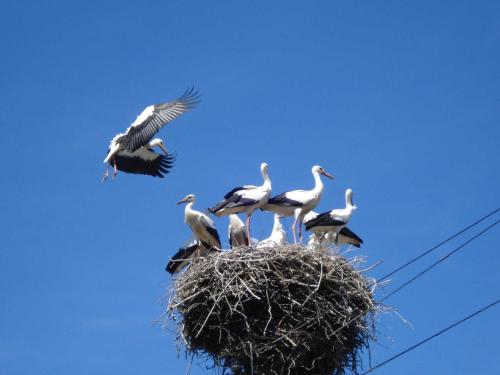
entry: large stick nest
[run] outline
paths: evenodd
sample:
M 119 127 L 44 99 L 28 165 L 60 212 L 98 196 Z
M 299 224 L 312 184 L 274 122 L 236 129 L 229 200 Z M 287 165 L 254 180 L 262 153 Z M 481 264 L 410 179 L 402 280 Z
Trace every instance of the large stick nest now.
M 312 249 L 299 245 L 261 248 L 241 248 L 194 260 L 187 271 L 180 275 L 173 284 L 167 314 L 178 321 L 179 339 L 183 339 L 188 353 L 207 355 L 223 371 L 229 369 L 235 374 L 331 374 L 340 375 L 352 370 L 355 374 L 361 351 L 366 348 L 373 333 L 373 320 L 377 305 L 373 298 L 372 283 L 357 270 L 358 258 L 349 260 L 328 250 L 318 248 Z

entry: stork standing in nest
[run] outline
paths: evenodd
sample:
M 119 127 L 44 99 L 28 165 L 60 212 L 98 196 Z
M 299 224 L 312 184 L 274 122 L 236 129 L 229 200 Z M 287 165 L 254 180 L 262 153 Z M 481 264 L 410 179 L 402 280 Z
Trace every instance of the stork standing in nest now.
M 261 172 L 263 179 L 263 183 L 261 186 L 247 185 L 234 188 L 224 196 L 224 199 L 219 202 L 209 210 L 214 214 L 219 217 L 223 215 L 229 215 L 243 212 L 246 213 L 246 224 L 247 245 L 249 245 L 250 238 L 250 217 L 255 210 L 266 204 L 271 194 L 272 187 L 268 172 L 268 167 L 267 163 L 261 163 Z
M 326 243 L 330 244 L 334 243 L 338 245 L 349 244 L 347 245 L 352 245 L 358 248 L 363 244 L 363 240 L 356 234 L 346 226 L 339 231 L 337 236 L 336 230 L 324 231 L 319 230 L 318 227 L 314 228 L 313 232 L 310 236 L 308 244 L 310 245 Z M 303 222 L 306 226 L 309 221 L 316 218 L 319 214 L 314 211 L 310 211 L 304 218 Z
M 281 216 L 278 214 L 274 214 L 274 219 L 273 228 L 270 236 L 267 238 L 261 241 L 257 244 L 257 248 L 269 246 L 280 246 L 288 244 L 286 232 L 283 228 L 281 221 L 280 222 Z
M 189 194 L 177 203 L 178 204 L 187 203 L 185 207 L 185 223 L 189 225 L 195 238 L 207 248 L 210 249 L 214 248 L 217 249 L 221 249 L 221 244 L 219 235 L 215 226 L 215 223 L 205 214 L 192 208 L 196 199 L 195 195 Z
M 353 213 L 358 207 L 353 202 L 353 191 L 350 189 L 346 189 L 345 196 L 346 207 L 342 209 L 336 209 L 319 214 L 315 217 L 308 220 L 305 224 L 306 230 L 315 232 L 316 233 L 324 233 L 333 232 L 336 243 L 338 243 L 340 231 L 345 227 L 350 220 Z
M 262 208 L 262 210 L 275 212 L 283 216 L 294 216 L 294 221 L 292 227 L 292 231 L 294 242 L 297 243 L 296 230 L 298 224 L 298 229 L 299 243 L 302 239 L 302 221 L 305 215 L 316 207 L 320 200 L 324 189 L 323 183 L 321 179 L 321 175 L 331 179 L 335 178 L 331 174 L 327 172 L 320 166 L 313 166 L 311 171 L 314 178 L 315 184 L 314 188 L 311 190 L 295 190 L 282 193 L 269 199 L 267 203 Z

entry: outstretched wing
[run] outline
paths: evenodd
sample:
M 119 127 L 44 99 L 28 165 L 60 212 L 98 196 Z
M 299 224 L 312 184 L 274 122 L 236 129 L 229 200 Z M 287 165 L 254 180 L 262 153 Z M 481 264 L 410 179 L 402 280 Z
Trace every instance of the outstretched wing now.
M 142 112 L 127 130 L 120 142 L 123 147 L 132 152 L 147 144 L 162 127 L 182 114 L 195 107 L 199 102 L 199 96 L 198 91 L 194 91 L 194 87 L 185 91 L 183 95 L 173 101 L 149 106 Z
M 116 153 L 114 159 L 118 170 L 129 173 L 138 174 L 150 175 L 150 176 L 163 178 L 164 174 L 168 174 L 174 163 L 175 159 L 175 155 L 161 155 L 146 147 L 142 147 L 134 152 L 131 152 L 124 149 L 121 150 Z

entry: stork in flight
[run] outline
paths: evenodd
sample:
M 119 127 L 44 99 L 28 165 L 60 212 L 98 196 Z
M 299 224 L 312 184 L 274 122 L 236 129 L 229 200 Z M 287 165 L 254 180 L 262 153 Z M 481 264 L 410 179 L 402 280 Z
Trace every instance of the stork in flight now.
M 167 149 L 163 145 L 163 141 L 154 139 L 153 138 L 158 131 L 167 124 L 182 114 L 195 107 L 199 102 L 199 93 L 192 88 L 185 91 L 183 95 L 173 101 L 149 106 L 145 108 L 142 112 L 124 133 L 117 134 L 111 141 L 107 155 L 103 162 L 108 164 L 106 171 L 103 177 L 103 182 L 108 178 L 110 165 L 114 169 L 113 178 L 117 176 L 118 170 L 130 173 L 135 173 L 163 177 L 161 173 L 167 173 L 168 169 L 172 166 L 173 157 L 168 155 Z M 159 146 L 165 153 L 165 157 L 159 157 L 150 149 L 155 146 Z
M 305 224 L 306 230 L 315 232 L 316 233 L 320 233 L 335 232 L 335 242 L 340 239 L 339 233 L 347 224 L 350 220 L 353 213 L 358 207 L 353 203 L 353 191 L 350 189 L 346 189 L 345 195 L 346 207 L 342 209 L 336 209 L 319 214 L 315 217 L 308 220 Z
M 275 212 L 283 216 L 294 216 L 294 221 L 292 225 L 292 231 L 294 242 L 297 243 L 296 230 L 297 223 L 299 226 L 299 241 L 302 241 L 302 221 L 305 215 L 316 207 L 320 200 L 324 189 L 323 183 L 321 179 L 321 175 L 331 179 L 335 179 L 332 175 L 319 166 L 313 166 L 311 171 L 314 177 L 315 185 L 312 190 L 296 190 L 285 192 L 269 199 L 267 203 L 262 208 L 262 210 Z
M 195 238 L 208 249 L 211 250 L 212 248 L 221 249 L 221 245 L 220 238 L 214 223 L 207 215 L 192 208 L 196 199 L 195 195 L 189 194 L 177 203 L 178 204 L 187 203 L 185 207 L 185 223 L 189 225 Z
M 261 163 L 261 172 L 263 179 L 263 184 L 260 186 L 247 185 L 234 188 L 224 196 L 224 199 L 219 202 L 209 210 L 214 214 L 219 217 L 223 215 L 229 215 L 244 212 L 246 213 L 246 223 L 247 245 L 249 245 L 250 238 L 250 217 L 255 210 L 266 204 L 271 194 L 272 187 L 268 172 L 268 167 L 267 163 Z

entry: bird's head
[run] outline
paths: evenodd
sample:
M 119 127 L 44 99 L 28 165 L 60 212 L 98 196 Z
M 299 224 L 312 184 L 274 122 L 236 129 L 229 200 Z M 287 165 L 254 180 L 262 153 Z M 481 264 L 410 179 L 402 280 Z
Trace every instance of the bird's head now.
M 268 170 L 268 164 L 264 162 L 262 163 L 261 164 L 261 173 L 263 174 L 267 174 Z
M 357 207 L 353 202 L 353 192 L 350 188 L 346 190 L 345 195 L 346 200 L 346 204 L 351 206 L 353 210 L 354 209 L 357 209 Z
M 313 174 L 318 173 L 328 178 L 333 180 L 334 178 L 334 176 L 333 176 L 329 173 L 323 168 L 320 166 L 313 166 L 312 171 Z
M 177 202 L 177 205 L 179 205 L 183 203 L 190 203 L 195 201 L 195 195 L 193 194 L 189 194 L 184 198 Z
M 161 148 L 165 155 L 168 155 L 168 151 L 164 145 L 164 143 L 162 139 L 158 138 L 155 138 L 149 142 L 148 147 L 150 148 L 157 147 Z

